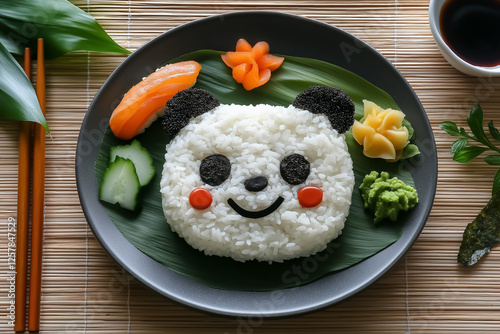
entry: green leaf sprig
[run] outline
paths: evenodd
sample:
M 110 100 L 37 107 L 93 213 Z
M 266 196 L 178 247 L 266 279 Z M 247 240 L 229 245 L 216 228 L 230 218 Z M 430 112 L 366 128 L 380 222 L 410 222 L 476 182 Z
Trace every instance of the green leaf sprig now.
M 500 148 L 495 145 L 488 137 L 483 126 L 483 111 L 480 104 L 476 104 L 471 110 L 467 118 L 467 122 L 470 128 L 471 134 L 467 132 L 463 127 L 459 128 L 453 121 L 445 121 L 440 124 L 440 128 L 447 132 L 450 135 L 459 138 L 452 144 L 451 151 L 454 155 L 453 160 L 462 163 L 466 163 L 488 151 L 492 151 L 496 153 L 487 155 L 483 160 L 490 165 L 500 166 Z M 489 133 L 494 140 L 500 141 L 500 131 L 494 125 L 492 120 L 488 124 Z M 494 178 L 492 190 L 493 194 L 500 191 L 500 169 L 496 174 Z M 469 144 L 474 141 L 474 145 Z

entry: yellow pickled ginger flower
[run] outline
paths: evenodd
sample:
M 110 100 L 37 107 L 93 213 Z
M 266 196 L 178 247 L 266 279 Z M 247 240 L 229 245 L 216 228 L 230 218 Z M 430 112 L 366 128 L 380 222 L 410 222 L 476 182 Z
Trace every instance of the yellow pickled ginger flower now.
M 355 121 L 352 130 L 353 138 L 361 145 L 363 145 L 363 152 L 365 156 L 372 158 L 380 158 L 393 161 L 398 160 L 409 141 L 409 136 L 408 129 L 402 125 L 405 115 L 404 113 L 398 110 L 390 109 L 383 109 L 371 101 L 363 100 L 364 104 L 364 117 L 360 121 Z

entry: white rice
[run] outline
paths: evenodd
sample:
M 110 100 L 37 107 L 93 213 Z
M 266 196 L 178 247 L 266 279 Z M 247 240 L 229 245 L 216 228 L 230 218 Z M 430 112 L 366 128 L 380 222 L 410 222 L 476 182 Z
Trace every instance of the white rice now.
M 193 119 L 167 146 L 161 188 L 165 216 L 172 229 L 182 237 L 193 247 L 209 255 L 231 257 L 238 261 L 256 260 L 281 262 L 288 259 L 311 255 L 326 248 L 326 244 L 340 235 L 350 208 L 354 179 L 351 160 L 344 137 L 334 130 L 326 117 L 292 107 L 224 105 Z M 228 179 L 218 186 L 213 187 L 204 183 L 199 174 L 201 159 L 216 153 L 225 155 L 231 161 L 231 173 Z M 306 181 L 298 185 L 291 185 L 284 181 L 280 174 L 280 163 L 283 158 L 294 153 L 303 155 L 310 163 L 311 171 Z M 285 199 L 276 211 L 262 218 L 252 219 L 241 216 L 228 205 L 227 201 L 230 197 L 241 207 L 251 211 L 262 210 L 272 204 L 280 195 Z M 297 193 L 303 186 L 317 186 L 323 190 L 323 201 L 316 207 L 304 208 L 299 204 Z M 201 211 L 193 209 L 188 200 L 192 190 L 199 187 L 206 188 L 214 196 L 210 208 Z M 261 175 L 268 178 L 268 186 L 260 192 L 251 192 L 245 189 L 244 179 Z

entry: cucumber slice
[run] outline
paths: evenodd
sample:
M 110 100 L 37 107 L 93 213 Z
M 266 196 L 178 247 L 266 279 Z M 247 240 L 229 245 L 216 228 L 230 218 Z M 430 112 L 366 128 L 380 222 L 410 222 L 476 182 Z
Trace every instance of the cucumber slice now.
M 131 160 L 117 156 L 115 160 L 110 163 L 104 174 L 102 183 L 101 183 L 99 191 L 99 198 L 104 201 L 114 204 L 118 203 L 123 208 L 130 210 L 135 210 L 137 203 L 137 199 L 140 188 L 140 184 L 134 164 Z
M 148 151 L 144 148 L 138 140 L 134 140 L 131 144 L 127 145 L 119 146 L 115 146 L 111 148 L 110 153 L 110 162 L 113 162 L 117 156 L 130 160 L 134 163 L 137 175 L 141 186 L 147 185 L 152 179 L 155 173 L 155 170 L 153 164 L 153 160 L 151 156 Z

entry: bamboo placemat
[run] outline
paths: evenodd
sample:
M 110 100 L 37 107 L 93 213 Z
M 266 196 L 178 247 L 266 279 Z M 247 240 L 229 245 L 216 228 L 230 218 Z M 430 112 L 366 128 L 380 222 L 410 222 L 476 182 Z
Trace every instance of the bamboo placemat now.
M 435 134 L 439 160 L 439 180 L 434 206 L 426 226 L 416 243 L 403 259 L 387 274 L 371 286 L 345 302 L 311 314 L 287 319 L 233 319 L 202 313 L 182 306 L 155 293 L 124 272 L 104 251 L 89 229 L 80 207 L 75 183 L 74 158 L 79 129 L 87 107 L 101 85 L 125 57 L 119 55 L 75 53 L 47 63 L 47 117 L 53 136 L 47 139 L 46 178 L 46 211 L 41 312 L 41 333 L 256 333 L 275 332 L 298 333 L 344 333 L 499 332 L 500 290 L 500 252 L 497 248 L 475 267 L 466 269 L 456 263 L 456 255 L 464 228 L 488 201 L 495 169 L 480 161 L 462 165 L 452 161 L 449 151 L 453 139 L 438 128 L 439 122 L 451 119 L 463 126 L 470 108 L 479 100 L 485 112 L 485 119 L 500 124 L 500 79 L 469 77 L 452 68 L 440 55 L 431 35 L 428 24 L 428 1 L 385 0 L 357 1 L 290 0 L 244 1 L 108 1 L 71 1 L 90 13 L 120 45 L 134 50 L 155 36 L 181 24 L 212 15 L 235 11 L 259 9 L 287 12 L 328 23 L 344 29 L 362 39 L 378 50 L 400 70 L 415 90 L 426 110 Z M 12 331 L 8 316 L 10 312 L 9 280 L 10 276 L 7 233 L 9 218 L 15 218 L 17 191 L 17 123 L 2 120 L 0 130 L 0 332 L 7 333 Z

